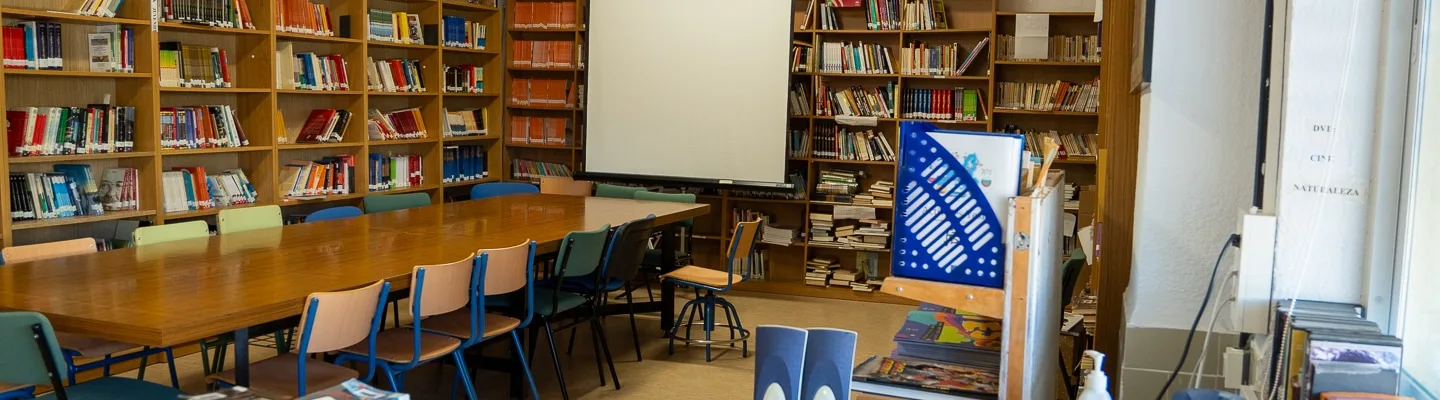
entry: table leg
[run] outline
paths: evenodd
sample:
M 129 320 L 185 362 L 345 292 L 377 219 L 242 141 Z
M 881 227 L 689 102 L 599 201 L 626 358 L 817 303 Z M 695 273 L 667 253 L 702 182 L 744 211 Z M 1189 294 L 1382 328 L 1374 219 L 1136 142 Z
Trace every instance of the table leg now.
M 248 343 L 249 337 L 248 327 L 238 329 L 233 333 L 233 343 L 235 355 L 235 377 L 237 386 L 244 386 L 248 387 L 250 385 L 249 378 L 249 347 Z
M 676 256 L 676 236 L 678 232 L 676 224 L 671 224 L 664 227 L 661 237 L 661 272 L 666 273 L 675 268 Z M 660 285 L 662 293 L 660 302 L 661 328 L 667 332 L 672 328 L 675 317 L 674 303 L 675 291 L 674 286 L 662 280 Z

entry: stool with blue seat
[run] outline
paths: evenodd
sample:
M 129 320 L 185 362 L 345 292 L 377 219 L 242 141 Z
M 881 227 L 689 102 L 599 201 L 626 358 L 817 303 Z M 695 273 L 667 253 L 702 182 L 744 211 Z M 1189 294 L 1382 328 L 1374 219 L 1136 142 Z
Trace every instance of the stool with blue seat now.
M 729 302 L 716 294 L 728 292 L 734 284 L 741 283 L 749 278 L 748 268 L 745 275 L 734 274 L 734 267 L 751 254 L 759 232 L 760 220 L 737 223 L 730 245 L 724 270 L 720 270 L 690 265 L 665 274 L 662 279 L 678 286 L 692 288 L 697 291 L 697 297 L 683 305 L 670 332 L 669 353 L 673 355 L 675 342 L 680 341 L 689 344 L 705 345 L 706 361 L 711 361 L 711 347 L 715 344 L 733 344 L 739 341 L 742 345 L 742 357 L 748 357 L 748 339 L 751 333 L 742 326 L 737 309 Z M 717 326 L 729 329 L 731 338 L 727 340 L 713 338 L 712 334 Z M 701 339 L 693 337 L 690 329 L 698 324 L 703 328 L 705 337 Z M 726 324 L 718 324 L 716 312 L 718 306 L 726 317 Z M 685 322 L 688 315 L 690 322 L 700 315 L 701 323 Z M 685 336 L 680 336 L 681 328 L 685 330 Z
M 527 194 L 540 193 L 540 189 L 536 186 L 531 184 L 518 182 L 493 182 L 489 183 L 483 183 L 472 186 L 471 191 L 471 200 L 515 194 Z
M 50 385 L 53 391 L 39 399 L 67 399 L 76 400 L 99 399 L 122 400 L 174 399 L 183 394 L 177 389 L 142 380 L 118 377 L 105 377 L 65 387 L 65 382 L 75 383 L 60 367 L 64 361 L 52 326 L 44 315 L 33 312 L 0 312 L 0 353 L 5 355 L 4 363 L 0 363 L 0 381 L 16 385 Z

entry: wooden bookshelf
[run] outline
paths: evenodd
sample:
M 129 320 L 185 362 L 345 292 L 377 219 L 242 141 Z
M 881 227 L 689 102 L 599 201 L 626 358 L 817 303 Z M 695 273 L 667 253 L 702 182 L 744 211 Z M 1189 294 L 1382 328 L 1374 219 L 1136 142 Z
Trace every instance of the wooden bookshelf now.
M 499 123 L 504 126 L 505 132 L 500 139 L 506 146 L 503 177 L 506 181 L 537 182 L 535 178 L 518 178 L 512 170 L 515 160 L 519 159 L 559 164 L 568 167 L 572 173 L 582 170 L 584 145 L 585 117 L 583 97 L 577 96 L 574 107 L 534 104 L 518 104 L 513 102 L 512 83 L 516 78 L 543 79 L 565 79 L 573 82 L 582 94 L 587 72 L 584 71 L 587 15 L 588 2 L 584 0 L 506 0 L 507 13 L 505 47 L 506 58 L 504 64 L 506 75 L 501 100 L 505 105 L 505 112 Z M 510 140 L 512 134 L 510 122 L 512 117 L 535 117 L 568 118 L 570 122 L 565 143 L 559 145 L 547 144 L 520 143 Z M 574 42 L 571 67 L 537 67 L 516 65 L 515 40 L 560 41 Z M 519 14 L 517 10 L 521 3 L 528 3 L 532 6 L 541 3 L 573 3 L 576 10 L 574 27 L 517 27 L 514 17 Z
M 114 17 L 78 15 L 58 8 L 66 5 L 44 0 L 0 0 L 0 17 L 6 25 L 33 20 L 61 23 L 64 70 L 3 69 L 0 79 L 6 94 L 0 98 L 0 108 L 28 106 L 74 106 L 100 102 L 108 94 L 113 104 L 136 107 L 135 152 L 25 157 L 0 154 L 0 171 L 8 172 L 49 172 L 56 163 L 89 164 L 96 176 L 113 167 L 137 168 L 140 174 L 140 210 L 107 212 L 103 215 L 11 222 L 9 197 L 0 198 L 0 238 L 5 246 L 85 236 L 89 224 L 125 219 L 154 224 L 213 218 L 223 209 L 277 204 L 287 208 L 286 213 L 345 204 L 357 205 L 367 191 L 369 152 L 423 155 L 423 184 L 382 193 L 426 192 L 436 204 L 444 200 L 444 188 L 466 189 L 475 183 L 498 180 L 504 172 L 500 93 L 504 75 L 502 9 L 487 0 L 482 5 L 463 0 L 363 1 L 313 0 L 330 7 L 333 17 L 350 16 L 350 30 L 331 37 L 276 31 L 274 1 L 247 1 L 255 29 L 225 28 L 160 20 L 151 32 L 149 2 L 124 2 Z M 258 193 L 257 203 L 215 209 L 164 212 L 161 173 L 180 166 L 204 166 L 209 173 L 235 167 L 244 171 Z M 228 105 L 236 109 L 237 122 L 248 136 L 249 145 L 234 148 L 162 149 L 159 134 L 159 108 L 190 105 Z M 486 49 L 445 48 L 437 36 L 422 44 L 400 45 L 367 40 L 367 10 L 373 8 L 417 13 L 423 24 L 438 24 L 443 16 L 455 15 L 486 25 Z M 233 88 L 188 88 L 159 86 L 158 43 L 172 41 L 222 48 L 227 52 Z M 356 157 L 354 193 L 302 200 L 286 199 L 278 186 L 282 167 L 288 162 L 350 153 Z M 276 65 L 291 60 L 277 60 L 275 51 L 279 43 L 291 43 L 296 53 L 341 54 L 352 89 L 345 91 L 314 91 L 276 88 Z M 135 73 L 90 72 L 88 66 L 85 37 L 96 25 L 118 24 L 135 30 Z M 366 90 L 365 64 L 368 57 L 421 59 L 424 84 L 429 91 L 421 93 L 373 93 Z M 423 139 L 379 141 L 369 139 L 365 125 L 369 109 L 389 110 L 420 107 L 428 135 Z M 353 115 L 341 143 L 296 144 L 293 139 L 311 109 L 332 108 L 349 110 Z M 484 145 L 490 177 L 469 182 L 443 183 L 442 148 L 451 145 Z M 445 138 L 443 110 L 484 109 L 490 134 Z M 465 64 L 484 67 L 484 93 L 444 93 L 443 66 Z M 10 192 L 8 180 L 0 180 L 0 190 Z

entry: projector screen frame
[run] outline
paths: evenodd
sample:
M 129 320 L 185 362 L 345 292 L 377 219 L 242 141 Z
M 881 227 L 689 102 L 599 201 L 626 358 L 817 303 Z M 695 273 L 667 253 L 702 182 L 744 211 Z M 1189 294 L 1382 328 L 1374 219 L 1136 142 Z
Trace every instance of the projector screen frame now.
M 796 186 L 792 183 L 766 182 L 705 178 L 666 177 L 646 175 L 591 172 L 580 171 L 575 173 L 575 179 L 599 182 L 613 182 L 639 184 L 647 185 L 654 184 L 665 186 L 674 186 L 695 187 L 722 190 L 769 191 L 774 192 L 792 192 Z

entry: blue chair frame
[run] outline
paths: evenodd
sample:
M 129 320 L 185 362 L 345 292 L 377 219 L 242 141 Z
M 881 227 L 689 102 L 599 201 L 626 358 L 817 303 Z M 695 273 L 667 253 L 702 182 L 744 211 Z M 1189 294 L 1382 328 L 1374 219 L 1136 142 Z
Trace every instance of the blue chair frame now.
M 33 398 L 34 391 L 34 387 L 24 387 L 26 388 L 17 389 L 5 392 L 0 392 L 0 400 L 10 400 L 29 399 Z
M 471 193 L 471 200 L 515 194 L 531 194 L 540 193 L 540 189 L 537 186 L 526 183 L 514 182 L 492 182 L 490 183 L 483 183 L 472 186 L 470 193 Z
M 363 381 L 370 382 L 373 378 L 376 364 L 375 360 L 376 338 L 386 306 L 384 299 L 386 294 L 389 293 L 390 283 L 385 281 L 382 285 L 376 304 L 376 311 L 371 323 L 370 332 L 366 339 L 368 354 L 366 362 L 367 368 Z M 301 362 L 297 363 L 298 383 L 298 393 L 302 395 L 307 394 L 306 364 L 303 359 L 308 354 L 309 342 L 320 300 L 319 298 L 311 300 L 307 306 L 310 310 L 307 314 L 308 318 L 304 321 L 304 332 L 301 336 L 298 351 L 302 358 Z M 334 364 L 341 364 L 338 357 Z
M 734 342 L 742 342 L 742 357 L 748 357 L 748 339 L 750 335 L 739 318 L 738 309 L 730 302 L 716 294 L 727 292 L 735 283 L 744 282 L 750 278 L 749 269 L 745 269 L 739 281 L 735 280 L 734 268 L 737 260 L 736 256 L 740 249 L 741 238 L 748 234 L 744 226 L 752 222 L 737 223 L 726 259 L 726 284 L 722 286 L 714 286 L 678 279 L 666 279 L 678 287 L 688 287 L 695 290 L 697 296 L 683 305 L 669 334 L 668 352 L 673 355 L 675 342 L 681 328 L 686 328 L 686 336 L 678 338 L 683 342 L 705 344 L 706 362 L 712 361 L 711 354 L 711 344 L 723 344 L 727 342 L 733 347 Z M 691 338 L 688 327 L 692 326 L 697 315 L 701 318 L 701 323 L 705 332 L 704 340 Z M 732 338 L 727 341 L 711 341 L 711 334 L 716 326 L 722 326 L 730 330 Z M 717 306 L 722 310 L 728 323 L 724 325 L 717 324 L 715 313 Z M 756 236 L 750 242 L 743 259 L 750 257 L 753 252 L 754 243 L 759 240 Z M 762 229 L 758 222 L 753 222 L 755 226 L 753 235 L 757 236 Z M 680 323 L 688 316 L 688 322 Z M 691 266 L 685 268 L 703 268 Z
M 480 253 L 475 259 L 471 282 L 471 305 L 470 310 L 471 324 L 469 337 L 463 340 L 456 352 L 462 354 L 467 350 L 488 340 L 482 336 L 486 329 L 484 316 L 486 299 L 484 277 L 488 269 L 489 253 Z M 518 332 L 528 327 L 533 317 L 534 283 L 534 260 L 536 243 L 529 240 L 526 267 L 526 284 L 524 288 L 524 303 L 523 316 L 518 326 L 509 332 L 516 355 L 526 376 L 533 398 L 538 399 L 538 390 Z M 458 378 L 453 384 L 451 393 L 458 393 L 456 387 L 461 383 Z M 478 373 L 478 367 L 469 374 Z

